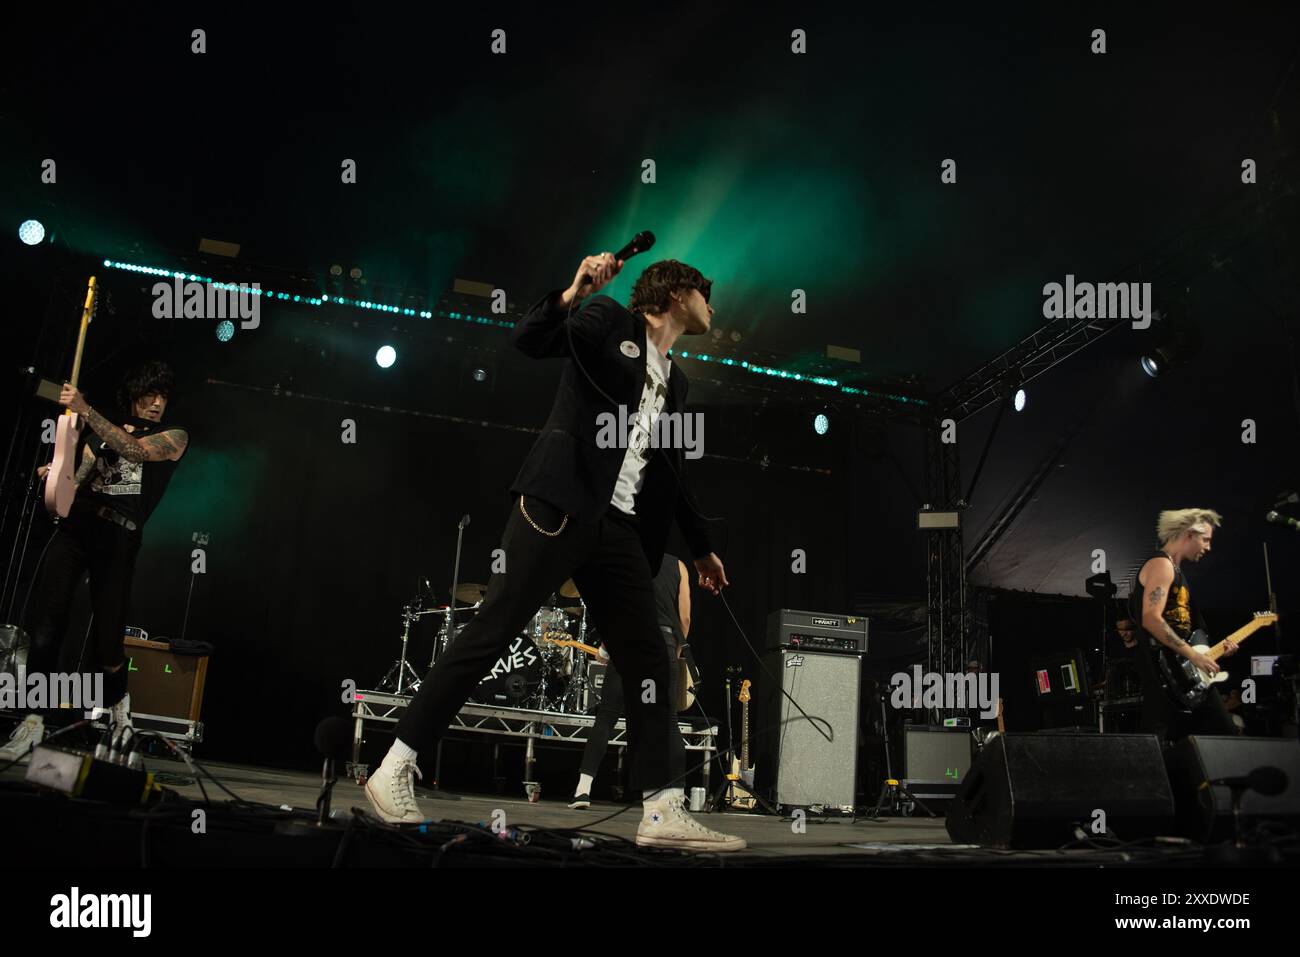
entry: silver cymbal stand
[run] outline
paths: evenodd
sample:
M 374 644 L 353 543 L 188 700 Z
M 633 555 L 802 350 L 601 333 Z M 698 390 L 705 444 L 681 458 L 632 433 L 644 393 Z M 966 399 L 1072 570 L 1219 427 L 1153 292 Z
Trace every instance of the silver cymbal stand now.
M 433 613 L 428 611 L 415 611 L 410 603 L 403 606 L 401 617 L 402 622 L 401 651 L 398 661 L 394 663 L 378 685 L 377 690 L 388 691 L 397 694 L 402 694 L 408 691 L 417 691 L 420 685 L 420 679 L 410 663 L 407 656 L 409 637 L 411 622 L 426 614 Z
M 589 687 L 588 668 L 590 664 L 590 656 L 581 649 L 568 649 L 572 654 L 573 667 L 561 710 L 566 711 L 571 710 L 575 713 L 584 713 L 583 696 Z M 582 611 L 580 616 L 577 640 L 582 644 L 587 644 L 586 606 L 585 601 L 579 596 Z
M 435 613 L 443 615 L 443 622 L 436 637 L 430 662 L 430 668 L 432 668 L 437 659 L 446 649 L 448 645 L 454 637 L 454 619 L 453 604 L 445 608 L 425 613 Z M 473 613 L 482 605 L 482 599 L 471 605 L 464 606 L 459 610 L 467 610 Z

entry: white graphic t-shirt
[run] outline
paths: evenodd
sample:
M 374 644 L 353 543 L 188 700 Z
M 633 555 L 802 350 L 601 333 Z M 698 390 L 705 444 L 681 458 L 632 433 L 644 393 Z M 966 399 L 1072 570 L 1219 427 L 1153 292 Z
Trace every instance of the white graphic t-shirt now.
M 634 497 L 642 489 L 646 464 L 651 453 L 651 431 L 666 402 L 671 362 L 652 342 L 647 341 L 646 379 L 636 414 L 629 423 L 628 447 L 610 502 L 626 514 L 634 515 Z

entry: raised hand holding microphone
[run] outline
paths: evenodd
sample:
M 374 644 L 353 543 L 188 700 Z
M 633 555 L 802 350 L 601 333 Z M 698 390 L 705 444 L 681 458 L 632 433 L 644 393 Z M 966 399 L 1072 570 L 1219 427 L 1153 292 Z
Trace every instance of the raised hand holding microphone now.
M 567 309 L 580 295 L 585 296 L 594 294 L 610 282 L 621 270 L 624 264 L 623 259 L 616 259 L 613 253 L 606 252 L 598 255 L 585 257 L 578 269 L 570 287 L 563 292 L 560 298 L 560 306 Z

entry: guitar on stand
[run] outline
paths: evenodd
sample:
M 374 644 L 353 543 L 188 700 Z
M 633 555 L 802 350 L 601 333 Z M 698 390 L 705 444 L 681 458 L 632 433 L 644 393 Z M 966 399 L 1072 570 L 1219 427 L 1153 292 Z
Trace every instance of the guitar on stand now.
M 76 454 L 84 425 L 80 416 L 67 408 L 57 423 L 54 456 L 45 480 L 44 500 L 48 513 L 55 518 L 67 518 L 76 493 Z M 75 388 L 78 384 L 87 331 L 96 309 L 98 296 L 96 278 L 92 276 L 89 281 L 81 318 L 70 383 Z
M 749 789 L 753 789 L 755 769 L 749 759 L 749 709 L 751 680 L 745 679 L 742 683 L 738 698 L 742 705 L 741 736 L 741 750 L 738 758 L 733 754 L 730 772 L 725 776 L 730 785 L 728 804 L 733 808 L 741 810 L 753 810 L 757 805 L 757 798 Z
M 740 757 L 735 757 L 735 743 L 731 724 L 732 708 L 730 704 L 732 693 L 732 675 L 740 673 L 740 667 L 728 666 L 724 671 L 725 699 L 728 703 L 726 711 L 728 748 L 718 753 L 717 757 L 725 770 L 721 779 L 715 787 L 706 804 L 706 811 L 715 812 L 732 808 L 750 810 L 761 804 L 765 810 L 775 813 L 776 809 L 760 799 L 748 789 L 753 787 L 753 769 L 748 766 L 748 706 L 751 683 L 748 679 L 743 681 L 738 697 L 742 704 L 742 737 Z M 731 755 L 730 764 L 726 763 L 724 755 Z

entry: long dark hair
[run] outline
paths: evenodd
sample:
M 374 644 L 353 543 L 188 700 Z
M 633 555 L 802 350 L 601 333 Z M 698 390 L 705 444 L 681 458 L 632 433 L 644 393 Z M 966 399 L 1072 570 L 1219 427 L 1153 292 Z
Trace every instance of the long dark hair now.
M 130 414 L 134 414 L 135 403 L 141 396 L 158 394 L 169 400 L 175 387 L 175 378 L 172 369 L 166 363 L 156 360 L 148 360 L 136 366 L 127 374 L 118 390 L 117 399 L 123 410 Z

